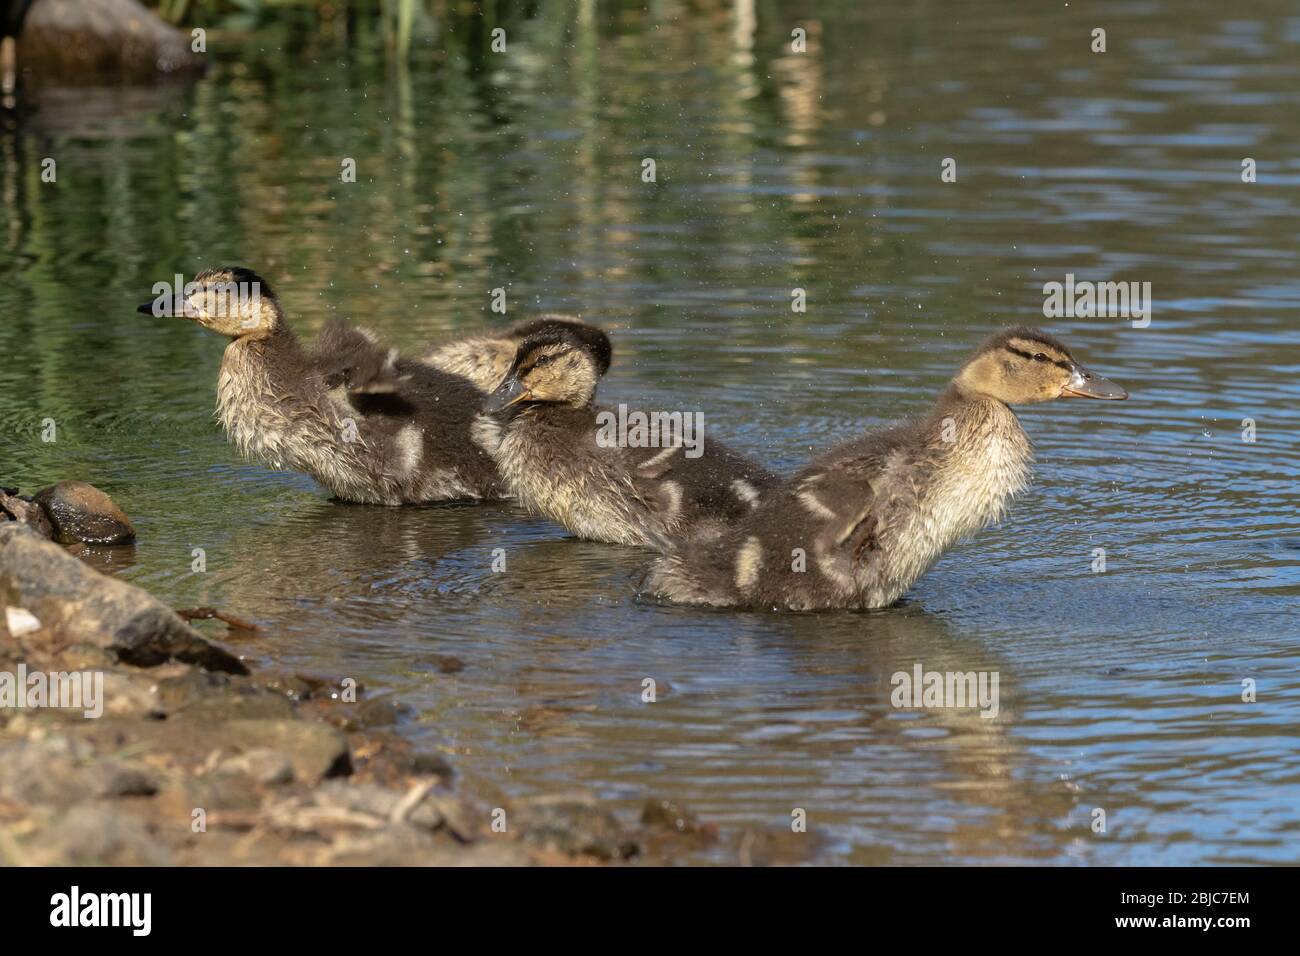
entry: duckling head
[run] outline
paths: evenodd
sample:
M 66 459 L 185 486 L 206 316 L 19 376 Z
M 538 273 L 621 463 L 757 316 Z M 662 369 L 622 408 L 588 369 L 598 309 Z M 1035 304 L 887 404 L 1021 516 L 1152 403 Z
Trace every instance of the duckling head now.
M 187 319 L 231 339 L 266 337 L 283 323 L 283 316 L 277 298 L 267 282 L 251 270 L 241 267 L 226 267 L 203 270 L 181 290 L 161 295 L 139 306 L 136 311 L 156 316 L 173 316 Z
M 582 339 L 565 329 L 545 329 L 528 337 L 520 344 L 511 368 L 498 388 L 487 400 L 485 407 L 488 411 L 495 412 L 523 403 L 551 403 L 583 408 L 592 402 L 601 373 L 601 359 Z
M 960 369 L 953 381 L 962 394 L 996 399 L 1009 405 L 1039 403 L 1063 397 L 1073 397 L 1112 400 L 1126 399 L 1129 395 L 1122 387 L 1089 370 L 1076 360 L 1063 343 L 1042 331 L 1026 327 L 1015 327 L 998 332 L 985 341 Z
M 535 335 L 548 332 L 568 332 L 578 339 L 591 353 L 597 362 L 598 374 L 602 377 L 608 370 L 612 360 L 612 347 L 608 336 L 604 331 L 573 316 L 558 314 L 547 314 L 534 319 L 519 323 L 509 329 L 506 337 L 517 345 Z

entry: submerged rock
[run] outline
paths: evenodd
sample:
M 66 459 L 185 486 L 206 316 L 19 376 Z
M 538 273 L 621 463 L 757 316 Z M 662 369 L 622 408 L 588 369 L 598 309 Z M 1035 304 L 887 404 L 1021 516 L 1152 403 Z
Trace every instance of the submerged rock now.
M 22 525 L 11 522 L 0 525 L 0 604 L 23 608 L 42 623 L 42 632 L 69 642 L 85 644 L 111 651 L 120 661 L 148 667 L 174 659 L 229 673 L 247 674 L 247 668 L 234 654 L 191 629 L 175 612 L 139 588 L 100 574 Z
M 32 500 L 43 508 L 54 530 L 54 537 L 62 543 L 123 544 L 135 540 L 135 530 L 129 518 L 108 495 L 92 485 L 79 481 L 63 481 L 37 492 Z

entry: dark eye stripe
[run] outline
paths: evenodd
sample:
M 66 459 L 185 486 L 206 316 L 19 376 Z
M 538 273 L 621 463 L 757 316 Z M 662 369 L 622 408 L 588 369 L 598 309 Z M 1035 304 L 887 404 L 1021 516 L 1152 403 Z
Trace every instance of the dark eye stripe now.
M 1003 347 L 1012 353 L 1027 359 L 1034 360 L 1034 353 L 1027 352 L 1014 347 L 1008 344 Z M 1068 370 L 1073 367 L 1070 362 L 1052 359 L 1048 356 L 1048 360 L 1060 368 Z
M 545 353 L 538 355 L 530 361 L 527 360 L 517 368 L 516 374 L 520 376 L 526 375 L 540 366 L 548 365 L 552 363 L 556 360 L 572 353 L 573 349 L 566 349 L 565 351 L 554 353 Z

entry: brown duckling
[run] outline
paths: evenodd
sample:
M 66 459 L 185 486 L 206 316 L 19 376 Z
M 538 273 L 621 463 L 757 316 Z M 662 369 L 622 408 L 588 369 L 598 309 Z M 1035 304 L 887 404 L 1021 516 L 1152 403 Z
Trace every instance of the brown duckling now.
M 493 460 L 470 440 L 468 429 L 484 398 L 481 391 L 463 378 L 397 355 L 397 350 L 381 347 L 372 333 L 333 322 L 325 326 L 311 350 L 303 347 L 287 323 L 278 300 L 268 283 L 249 269 L 236 267 L 205 270 L 179 295 L 156 299 L 138 307 L 143 313 L 182 317 L 229 338 L 218 377 L 217 415 L 226 433 L 246 456 L 261 458 L 272 467 L 308 473 L 341 500 L 384 505 L 502 497 L 502 489 Z
M 606 360 L 597 349 L 565 328 L 549 327 L 533 333 L 521 343 L 511 369 L 473 426 L 473 439 L 493 456 L 507 489 L 527 507 L 560 524 L 583 539 L 642 546 L 683 534 L 703 517 L 732 521 L 756 508 L 764 491 L 780 481 L 774 473 L 711 438 L 689 449 L 684 443 L 655 447 L 627 447 L 607 439 L 615 411 L 594 406 L 595 390 Z
M 545 314 L 534 319 L 522 321 L 500 332 L 485 332 L 444 342 L 431 347 L 420 356 L 420 360 L 444 371 L 467 378 L 484 392 L 495 390 L 509 371 L 517 355 L 519 344 L 531 335 L 548 331 L 568 331 L 589 348 L 597 359 L 599 375 L 603 376 L 608 370 L 612 356 L 610 342 L 605 332 L 572 316 L 556 314 Z
M 966 361 L 927 415 L 917 422 L 871 432 L 829 451 L 770 493 L 753 513 L 729 525 L 716 524 L 670 550 L 650 568 L 646 591 L 681 603 L 793 609 L 878 608 L 893 604 L 949 547 L 1001 517 L 1015 495 L 1029 484 L 1032 461 L 1032 444 L 1009 406 L 1072 397 L 1114 400 L 1128 398 L 1124 389 L 1084 368 L 1061 342 L 1034 328 L 1011 328 L 993 335 Z

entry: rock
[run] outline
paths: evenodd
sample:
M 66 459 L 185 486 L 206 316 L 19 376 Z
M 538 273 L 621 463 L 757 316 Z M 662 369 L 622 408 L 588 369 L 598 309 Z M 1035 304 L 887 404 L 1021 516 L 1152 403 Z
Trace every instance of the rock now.
M 39 538 L 29 527 L 12 522 L 0 524 L 0 604 L 24 608 L 41 621 L 45 633 L 51 632 L 68 641 L 107 649 L 125 663 L 148 667 L 174 659 L 225 672 L 247 674 L 247 668 L 233 653 L 197 633 L 166 606 L 141 589 L 98 573 L 64 552 L 59 546 Z
M 285 754 L 266 748 L 254 748 L 223 762 L 221 768 L 228 771 L 245 775 L 264 785 L 278 786 L 293 783 L 294 771 L 291 760 Z
M 43 508 L 53 527 L 55 539 L 63 543 L 124 544 L 135 540 L 135 530 L 129 518 L 108 495 L 88 483 L 77 481 L 64 481 L 37 492 L 32 500 Z
M 448 760 L 441 754 L 429 751 L 417 751 L 409 756 L 407 765 L 411 773 L 418 775 L 436 776 L 445 782 L 452 780 L 455 775 L 454 769 Z
M 396 725 L 404 712 L 403 708 L 382 698 L 364 699 L 357 704 L 345 704 L 334 712 L 335 722 L 345 731 L 352 731 L 370 728 L 390 727 Z
M 337 685 L 329 679 L 313 675 L 276 673 L 272 672 L 261 677 L 262 685 L 285 696 L 290 700 L 298 702 L 322 699 L 330 699 L 337 696 Z M 359 684 L 357 688 L 358 693 L 362 693 L 364 688 Z
M 526 842 L 540 849 L 561 852 L 571 856 L 585 855 L 608 861 L 628 858 L 640 851 L 637 842 L 626 834 L 616 818 L 592 799 L 570 796 L 548 796 L 529 799 L 516 808 L 512 828 L 517 824 Z
M 419 799 L 412 805 L 403 803 L 405 794 L 373 784 L 359 784 L 341 781 L 331 781 L 318 789 L 312 798 L 316 806 L 337 808 L 351 813 L 368 815 L 380 821 L 403 822 L 429 830 L 435 830 L 443 824 L 444 818 L 435 801 L 428 798 L 428 794 L 415 793 Z M 400 812 L 400 820 L 395 818 Z
M 268 689 L 223 673 L 211 673 L 191 668 L 182 674 L 162 678 L 156 683 L 157 706 L 167 714 L 187 723 L 193 722 L 205 727 L 236 719 L 290 719 L 296 714 L 293 702 L 284 696 Z
M 641 819 L 644 825 L 662 827 L 680 833 L 696 833 L 700 828 L 695 816 L 685 808 L 667 799 L 648 798 L 643 808 Z
M 454 674 L 463 671 L 465 666 L 463 661 L 459 658 L 452 655 L 434 655 L 433 661 L 441 673 L 446 674 Z
M 86 80 L 107 75 L 146 79 L 168 72 L 203 70 L 205 58 L 191 50 L 190 36 L 173 27 L 134 0 L 35 0 L 18 35 L 18 67 L 41 78 L 54 77 L 60 80 Z
M 336 836 L 329 846 L 324 859 L 311 862 L 315 864 L 334 867 L 341 866 L 372 866 L 451 865 L 451 861 L 440 855 L 437 843 L 431 835 L 414 827 L 385 827 L 377 831 L 363 830 Z
M 137 767 L 108 763 L 102 768 L 97 795 L 101 797 L 147 797 L 157 794 L 158 786 L 153 776 L 146 771 Z
M 37 533 L 48 540 L 54 537 L 54 529 L 42 507 L 29 498 L 24 498 L 17 495 L 17 489 L 0 489 L 0 520 L 7 518 L 29 526 Z
M 174 863 L 172 855 L 141 820 L 118 809 L 119 805 L 108 804 L 74 808 L 27 835 L 18 845 L 19 862 L 26 865 L 47 866 L 168 866 Z
M 150 719 L 156 719 L 165 716 L 158 707 L 156 697 L 150 691 L 147 683 L 113 671 L 104 672 L 103 702 L 103 711 L 105 716 L 120 717 L 140 717 Z
M 347 739 L 336 729 L 327 725 L 303 720 L 282 720 L 252 719 L 227 721 L 221 728 L 222 737 L 232 745 L 247 751 L 255 749 L 267 749 L 281 753 L 288 757 L 298 778 L 311 783 L 316 783 L 324 778 L 349 775 L 352 771 Z
M 150 796 L 158 790 L 155 778 L 146 769 L 95 755 L 93 747 L 83 741 L 57 735 L 38 740 L 13 742 L 0 746 L 0 798 L 43 806 L 66 807 L 94 799 Z
M 5 607 L 5 625 L 8 632 L 12 637 L 20 637 L 32 632 L 39 630 L 42 626 L 41 622 L 32 614 L 24 608 Z

